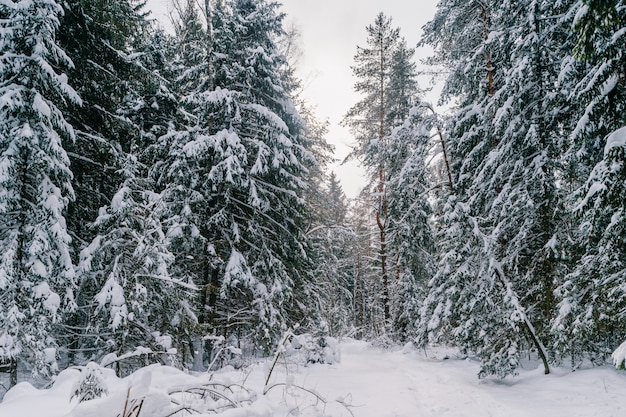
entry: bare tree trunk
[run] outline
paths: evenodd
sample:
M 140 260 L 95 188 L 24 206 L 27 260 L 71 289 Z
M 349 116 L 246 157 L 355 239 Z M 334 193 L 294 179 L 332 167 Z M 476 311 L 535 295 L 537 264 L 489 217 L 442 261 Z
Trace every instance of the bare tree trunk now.
M 9 387 L 13 387 L 13 386 L 17 385 L 18 377 L 17 371 L 18 367 L 18 362 L 16 358 L 12 358 L 11 360 L 10 358 L 9 368 L 10 380 Z
M 488 93 L 491 98 L 495 95 L 494 74 L 494 69 L 491 52 L 487 44 L 489 38 L 491 21 L 490 16 L 490 12 L 484 2 L 480 2 L 481 14 L 481 20 L 483 24 L 483 37 L 485 44 L 485 59 L 487 74 L 487 81 Z M 495 148 L 498 146 L 499 142 L 495 134 L 492 138 L 493 147 Z
M 485 44 L 485 56 L 487 73 L 488 85 L 488 91 L 490 96 L 493 97 L 495 93 L 493 71 L 493 66 L 491 54 L 489 49 Z M 489 11 L 487 10 L 487 6 L 483 3 L 481 3 L 481 18 L 483 25 L 483 36 L 485 43 L 488 41 L 489 35 L 489 28 L 490 24 Z
M 205 0 L 205 16 L 207 28 L 206 37 L 207 59 L 208 72 L 209 82 L 209 87 L 210 91 L 215 91 L 215 85 L 213 59 L 212 60 L 214 46 L 212 20 L 212 12 L 210 2 L 210 0 Z
M 494 272 L 505 289 L 510 291 L 510 293 L 514 295 L 514 304 L 517 312 L 522 320 L 523 327 L 527 332 L 529 338 L 536 348 L 544 366 L 544 374 L 550 374 L 550 369 L 547 357 L 548 357 L 547 350 L 539 338 L 535 329 L 527 315 L 525 310 L 519 302 L 519 298 L 514 290 L 513 290 L 511 282 L 508 280 L 499 264 L 497 264 Z
M 386 232 L 385 227 L 381 219 L 380 213 L 377 213 L 377 223 L 379 228 L 380 234 L 380 248 L 381 266 L 381 270 L 383 286 L 383 300 L 384 316 L 385 324 L 389 323 L 390 317 L 390 310 L 389 303 L 390 299 L 389 294 L 389 290 L 388 275 L 386 263 L 387 259 L 386 246 Z
M 383 297 L 382 297 L 384 313 L 385 329 L 390 321 L 389 292 L 389 288 L 387 268 L 386 262 L 387 258 L 386 248 L 387 244 L 386 239 L 386 224 L 387 212 L 384 179 L 384 162 L 381 155 L 379 172 L 378 201 L 378 209 L 376 215 L 376 219 L 380 234 L 380 253 L 381 269 L 383 288 Z M 379 98 L 380 102 L 379 115 L 379 129 L 378 136 L 379 142 L 382 146 L 385 135 L 385 90 L 385 69 L 386 63 L 382 46 L 380 52 L 380 63 Z
M 379 202 L 378 209 L 376 213 L 376 222 L 379 229 L 380 252 L 381 273 L 383 288 L 382 303 L 383 301 L 384 320 L 386 326 L 390 319 L 389 296 L 389 288 L 387 268 L 387 255 L 386 251 L 387 247 L 385 222 L 386 218 L 386 201 L 384 193 L 384 171 L 382 167 L 379 170 L 379 177 L 378 198 Z
M 450 194 L 453 195 L 455 191 L 454 192 L 454 187 L 452 178 L 448 155 L 447 154 L 447 150 L 441 128 L 437 124 L 435 127 L 439 138 L 446 170 L 450 190 Z M 430 110 L 433 115 L 437 115 L 434 109 L 431 104 L 426 104 L 425 107 Z
M 358 253 L 357 258 L 357 271 L 356 275 L 355 296 L 355 300 L 358 324 L 361 328 L 364 324 L 364 299 L 362 277 L 361 255 L 362 254 Z

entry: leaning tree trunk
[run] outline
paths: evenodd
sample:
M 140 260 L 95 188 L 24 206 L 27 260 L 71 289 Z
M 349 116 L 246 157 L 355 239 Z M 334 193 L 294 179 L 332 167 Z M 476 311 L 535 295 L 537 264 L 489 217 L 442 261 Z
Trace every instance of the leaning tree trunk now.
M 495 265 L 495 272 L 501 284 L 507 290 L 514 295 L 514 302 L 516 310 L 522 320 L 522 325 L 531 341 L 535 346 L 544 366 L 544 374 L 550 374 L 550 370 L 548 360 L 548 356 L 546 348 L 540 340 L 535 330 L 535 329 L 527 315 L 525 310 L 519 302 L 519 298 L 514 290 L 513 290 L 511 282 L 507 279 L 500 265 Z

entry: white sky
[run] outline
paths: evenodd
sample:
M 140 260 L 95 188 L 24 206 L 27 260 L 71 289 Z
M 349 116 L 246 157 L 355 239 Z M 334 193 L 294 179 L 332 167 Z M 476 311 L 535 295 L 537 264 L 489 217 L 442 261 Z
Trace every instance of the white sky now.
M 335 146 L 337 159 L 342 161 L 349 152 L 353 139 L 347 130 L 338 125 L 348 110 L 359 98 L 353 90 L 354 81 L 352 74 L 351 67 L 357 46 L 366 46 L 366 26 L 372 23 L 378 13 L 382 12 L 391 17 L 394 25 L 401 28 L 401 35 L 406 38 L 409 46 L 415 46 L 421 35 L 421 27 L 434 16 L 437 0 L 279 0 L 283 5 L 283 10 L 287 15 L 286 24 L 294 23 L 301 31 L 303 55 L 300 64 L 299 75 L 305 82 L 304 98 L 311 104 L 315 106 L 318 117 L 323 120 L 327 118 L 331 125 L 327 140 Z M 345 192 L 348 197 L 356 197 L 365 182 L 362 172 L 354 162 L 341 166 L 337 163 L 332 168 L 341 180 Z M 148 0 L 147 7 L 151 8 L 157 18 L 164 20 L 171 0 Z M 417 56 L 425 56 L 429 52 L 417 50 Z

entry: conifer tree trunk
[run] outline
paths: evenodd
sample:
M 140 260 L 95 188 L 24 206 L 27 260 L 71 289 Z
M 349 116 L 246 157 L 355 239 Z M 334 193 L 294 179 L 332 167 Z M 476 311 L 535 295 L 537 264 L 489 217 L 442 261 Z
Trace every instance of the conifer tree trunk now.
M 488 88 L 489 96 L 493 97 L 495 93 L 493 71 L 493 64 L 490 50 L 485 46 L 485 57 L 488 82 Z M 485 4 L 481 2 L 480 4 L 481 10 L 481 19 L 483 26 L 483 32 L 485 44 L 488 40 L 489 36 L 489 28 L 490 24 L 489 13 Z
M 450 194 L 453 195 L 454 193 L 454 184 L 452 178 L 450 166 L 449 159 L 447 152 L 447 148 L 445 142 L 441 128 L 437 125 L 435 126 L 440 143 L 441 148 L 446 170 L 447 175 L 448 179 L 448 183 L 450 190 Z M 425 104 L 429 111 L 434 115 L 436 115 L 434 108 L 429 104 Z
M 9 368 L 10 380 L 9 387 L 13 387 L 13 386 L 17 385 L 18 378 L 17 371 L 18 366 L 18 362 L 16 358 L 12 358 L 10 361 Z
M 212 14 L 210 0 L 205 0 L 205 13 L 207 29 L 206 30 L 206 37 L 207 59 L 209 86 L 210 90 L 213 91 L 215 90 L 215 82 L 213 62 L 212 55 L 213 57 L 213 37 Z
M 489 38 L 491 21 L 490 16 L 490 12 L 484 2 L 480 2 L 480 8 L 481 20 L 483 27 L 483 38 L 485 45 L 485 67 L 487 71 L 487 85 L 489 97 L 493 98 L 495 94 L 494 75 L 494 70 L 492 58 L 490 50 L 487 44 Z M 492 136 L 492 143 L 494 148 L 498 147 L 499 141 L 496 136 Z
M 379 185 L 378 190 L 379 194 L 378 198 L 379 202 L 376 218 L 380 234 L 380 249 L 381 271 L 383 286 L 383 303 L 385 327 L 390 323 L 389 291 L 387 267 L 386 263 L 387 259 L 386 248 L 386 222 L 387 214 L 384 180 L 384 164 L 381 158 L 379 172 Z M 378 135 L 379 143 L 383 144 L 385 132 L 385 120 L 386 116 L 385 109 L 385 73 L 386 65 L 383 47 L 380 48 L 379 96 L 380 101 L 379 118 L 379 130 Z M 381 45 L 384 43 L 381 38 Z
M 503 287 L 510 290 L 515 296 L 515 303 L 519 317 L 521 318 L 523 327 L 527 332 L 528 336 L 535 347 L 544 367 L 544 374 L 546 375 L 550 374 L 550 369 L 547 357 L 548 357 L 547 350 L 539 338 L 535 329 L 527 315 L 525 310 L 519 303 L 519 298 L 512 288 L 512 284 L 505 275 L 500 265 L 498 264 L 494 271 L 498 279 Z
M 386 213 L 386 203 L 384 195 L 383 171 L 381 167 L 379 174 L 379 194 L 380 192 L 379 201 L 379 208 L 376 214 L 376 219 L 379 230 L 380 242 L 381 273 L 383 286 L 383 303 L 385 324 L 389 323 L 390 317 L 388 275 L 386 263 L 387 259 L 386 246 L 387 246 L 386 239 L 386 229 L 383 218 L 386 218 L 385 211 Z
M 364 291 L 362 279 L 362 272 L 361 255 L 359 252 L 357 255 L 356 287 L 355 292 L 355 299 L 357 314 L 358 325 L 362 327 L 364 323 Z

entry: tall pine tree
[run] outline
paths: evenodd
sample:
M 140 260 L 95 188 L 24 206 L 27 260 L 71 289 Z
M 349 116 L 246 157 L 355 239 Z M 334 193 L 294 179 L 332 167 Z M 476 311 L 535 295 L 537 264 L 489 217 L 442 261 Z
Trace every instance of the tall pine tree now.
M 390 161 L 385 158 L 390 135 L 395 124 L 406 117 L 416 90 L 416 85 L 410 61 L 413 53 L 400 38 L 399 29 L 393 27 L 390 18 L 380 12 L 372 25 L 367 26 L 367 47 L 357 47 L 357 53 L 354 58 L 355 64 L 352 69 L 357 81 L 354 87 L 362 96 L 361 100 L 350 109 L 342 122 L 349 127 L 356 140 L 356 145 L 350 157 L 359 158 L 371 176 L 372 197 L 375 201 L 376 209 L 375 214 L 378 233 L 378 265 L 381 284 L 380 300 L 383 311 L 384 329 L 391 324 L 391 310 L 390 279 L 391 269 L 389 259 L 389 226 L 387 193 L 386 186 Z

